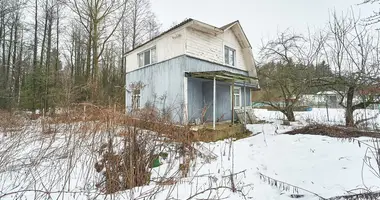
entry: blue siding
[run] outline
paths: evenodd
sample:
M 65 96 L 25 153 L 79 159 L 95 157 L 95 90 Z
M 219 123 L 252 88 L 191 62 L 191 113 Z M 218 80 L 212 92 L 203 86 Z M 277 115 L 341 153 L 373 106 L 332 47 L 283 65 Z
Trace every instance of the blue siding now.
M 213 81 L 208 80 L 194 79 L 189 78 L 188 91 L 188 101 L 189 121 L 194 122 L 197 118 L 201 119 L 201 112 L 203 108 L 208 108 L 205 117 L 206 121 L 212 121 L 213 113 Z M 230 120 L 232 115 L 231 114 L 231 98 L 230 94 L 231 84 L 217 81 L 216 90 L 216 118 L 222 120 Z M 249 106 L 250 104 L 250 89 L 246 87 L 246 105 Z M 242 87 L 242 98 L 244 98 L 244 90 Z M 244 105 L 244 99 L 242 99 L 242 105 Z M 202 87 L 200 89 L 200 83 Z M 198 96 L 201 94 L 201 97 Z
M 145 103 L 150 102 L 154 103 L 157 108 L 161 110 L 165 108 L 166 109 L 170 109 L 174 120 L 181 122 L 182 120 L 182 106 L 184 101 L 183 90 L 184 75 L 183 74 L 183 67 L 185 64 L 185 57 L 178 57 L 173 59 L 146 67 L 127 73 L 126 78 L 127 88 L 130 83 L 141 81 L 147 86 L 141 91 L 141 96 L 140 103 L 141 107 L 145 107 Z M 131 94 L 127 94 L 127 103 L 128 101 L 127 109 L 130 110 L 131 108 Z
M 135 70 L 126 74 L 126 80 L 127 86 L 132 83 L 142 81 L 146 86 L 141 92 L 140 106 L 144 107 L 147 102 L 154 103 L 157 108 L 161 109 L 170 107 L 172 116 L 174 121 L 182 122 L 183 116 L 184 88 L 184 78 L 185 72 L 194 72 L 209 71 L 224 70 L 245 75 L 249 74 L 244 71 L 187 56 L 183 55 L 163 62 Z M 212 81 L 208 80 L 188 78 L 188 118 L 190 122 L 201 117 L 202 108 L 207 104 L 210 105 L 206 115 L 207 119 L 212 120 L 212 101 L 213 89 Z M 216 117 L 219 118 L 224 114 L 223 120 L 227 120 L 231 119 L 231 108 L 230 85 L 222 82 L 217 82 L 217 94 Z M 127 109 L 131 110 L 131 94 L 127 93 Z M 250 101 L 249 88 L 247 88 L 247 105 L 250 105 Z
M 203 90 L 202 83 L 205 80 L 200 79 L 188 78 L 188 118 L 191 122 L 192 121 L 201 116 L 202 110 L 204 106 Z
M 231 119 L 231 106 L 230 89 L 230 85 L 224 84 L 220 82 L 217 82 L 216 87 L 216 119 L 226 120 Z M 206 114 L 208 121 L 212 121 L 213 117 L 213 83 L 214 82 L 210 81 L 208 82 L 204 82 L 203 87 L 203 94 L 206 101 L 210 106 Z
M 202 60 L 188 56 L 186 56 L 186 66 L 184 66 L 184 71 L 187 72 L 196 72 L 211 71 L 224 70 L 229 71 L 234 73 L 238 73 L 244 75 L 248 75 L 248 72 L 238 69 L 226 66 L 211 62 Z

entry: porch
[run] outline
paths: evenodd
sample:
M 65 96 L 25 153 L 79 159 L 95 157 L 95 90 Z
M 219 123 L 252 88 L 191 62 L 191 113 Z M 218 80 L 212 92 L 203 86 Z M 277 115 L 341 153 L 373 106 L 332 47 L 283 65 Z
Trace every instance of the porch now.
M 226 71 L 209 71 L 205 72 L 185 72 L 185 90 L 187 110 L 188 123 L 198 123 L 212 122 L 214 130 L 215 128 L 215 123 L 230 120 L 233 124 L 237 116 L 236 115 L 235 109 L 244 109 L 248 106 L 250 106 L 251 100 L 251 91 L 258 90 L 257 85 L 251 84 L 251 80 L 254 80 L 258 78 Z

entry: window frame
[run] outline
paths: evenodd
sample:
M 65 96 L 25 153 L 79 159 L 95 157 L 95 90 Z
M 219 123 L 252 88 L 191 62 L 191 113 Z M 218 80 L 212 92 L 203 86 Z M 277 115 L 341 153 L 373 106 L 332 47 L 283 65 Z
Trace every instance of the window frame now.
M 137 54 L 138 68 L 143 67 L 151 65 L 156 63 L 157 61 L 157 51 L 156 46 L 151 47 Z M 149 53 L 149 64 L 146 64 L 145 61 L 145 55 L 148 51 Z M 154 55 L 152 52 L 154 49 Z M 142 60 L 141 60 L 140 56 L 141 57 L 142 55 Z
M 242 107 L 242 92 L 241 87 L 237 86 L 234 86 L 233 89 L 232 93 L 232 97 L 234 100 L 234 105 L 231 105 L 235 108 L 233 109 L 240 108 Z M 236 106 L 236 96 L 239 96 L 239 106 Z M 235 94 L 235 89 L 238 89 L 239 93 L 237 94 Z M 232 90 L 232 85 L 231 88 Z
M 233 48 L 227 45 L 224 45 L 224 61 L 225 65 L 233 67 L 237 66 L 236 65 L 236 49 Z M 230 52 L 233 52 L 233 63 L 231 64 L 230 56 Z M 228 57 L 228 62 L 227 64 L 226 60 Z M 228 55 L 226 58 L 226 52 Z
M 132 109 L 135 110 L 139 110 L 141 107 L 141 90 L 139 89 L 137 89 L 133 91 L 132 94 Z M 137 99 L 137 103 L 136 101 Z

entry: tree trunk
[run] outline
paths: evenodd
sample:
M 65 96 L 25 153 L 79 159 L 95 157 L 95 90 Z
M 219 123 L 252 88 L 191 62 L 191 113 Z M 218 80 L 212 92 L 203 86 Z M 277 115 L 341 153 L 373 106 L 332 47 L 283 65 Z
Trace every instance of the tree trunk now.
M 48 18 L 48 1 L 46 1 L 45 14 L 45 19 L 44 30 L 42 44 L 41 49 L 40 64 L 41 68 L 43 66 L 43 62 L 44 52 L 46 37 L 47 32 Z
M 21 93 L 21 88 L 22 72 L 22 68 L 23 44 L 23 30 L 22 32 L 21 30 L 20 52 L 19 50 L 18 60 L 17 75 L 15 85 L 16 95 L 15 95 L 17 100 L 16 103 L 18 104 L 16 104 L 19 109 L 20 105 Z
M 17 61 L 17 52 L 18 34 L 18 25 L 19 15 L 17 11 L 16 15 L 15 24 L 14 43 L 13 51 L 12 66 L 12 82 L 13 80 L 12 86 L 13 86 L 11 91 L 12 97 L 12 103 L 11 105 L 13 108 L 15 101 L 16 103 L 17 99 L 16 97 L 18 92 L 18 81 L 19 75 L 17 74 L 20 63 L 20 62 Z M 17 73 L 16 71 L 17 68 Z
M 51 55 L 52 37 L 52 29 L 53 21 L 52 10 L 50 9 L 48 16 L 48 21 L 47 40 L 46 59 L 46 63 L 45 86 L 45 98 L 44 107 L 46 112 L 48 112 L 49 108 L 49 92 L 51 73 L 51 69 L 50 71 L 51 65 Z
M 124 85 L 124 77 L 125 71 L 124 69 L 126 61 L 126 57 L 124 56 L 126 49 L 126 44 L 125 39 L 126 41 L 125 28 L 125 22 L 123 18 L 122 25 L 122 45 L 121 66 L 121 78 L 122 82 L 121 80 L 123 87 Z
M 134 5 L 134 11 L 133 11 L 134 13 L 132 25 L 133 32 L 132 39 L 132 49 L 134 49 L 136 45 L 137 35 L 137 14 L 138 10 L 137 1 L 135 0 Z
M 282 113 L 286 116 L 287 120 L 293 122 L 295 121 L 295 117 L 293 109 L 289 108 L 287 109 L 282 111 Z
M 345 114 L 345 118 L 346 126 L 348 127 L 352 127 L 354 126 L 353 111 L 354 113 L 353 104 L 353 100 L 355 89 L 353 86 L 349 86 L 347 93 L 346 108 Z
M 2 14 L 0 16 L 0 45 L 4 43 L 6 41 L 3 41 L 3 29 L 5 29 L 4 24 L 4 18 Z M 3 88 L 4 84 L 4 78 L 6 77 L 3 77 L 5 73 L 5 65 L 1 65 L 0 70 L 0 92 Z M 3 5 L 2 8 L 0 9 L 3 9 Z
M 98 51 L 98 26 L 97 22 L 92 22 L 94 23 L 93 26 L 93 42 L 92 46 L 93 50 L 93 80 L 97 85 L 98 71 L 99 67 L 98 56 L 99 58 Z
M 93 28 L 92 23 L 90 19 L 90 25 L 89 23 L 90 29 L 89 27 L 89 31 L 88 35 L 89 33 L 87 44 L 87 54 L 86 71 L 86 80 L 87 82 L 90 78 L 91 68 L 91 55 L 92 39 L 92 29 L 93 31 L 92 26 Z
M 35 112 L 36 108 L 36 79 L 37 59 L 38 41 L 38 33 L 37 35 L 38 27 L 38 0 L 35 0 L 35 16 L 34 32 L 34 37 L 33 56 L 33 63 L 32 86 L 32 91 L 33 95 L 32 100 L 32 109 L 33 113 Z
M 7 64 L 6 62 L 7 67 L 6 74 L 7 74 L 6 78 L 7 82 L 9 77 L 11 66 L 12 49 L 14 41 L 13 39 L 14 31 L 14 29 L 15 23 L 12 23 L 11 30 L 11 31 L 9 35 L 9 42 L 7 58 Z M 8 83 L 9 82 L 5 83 L 8 84 Z

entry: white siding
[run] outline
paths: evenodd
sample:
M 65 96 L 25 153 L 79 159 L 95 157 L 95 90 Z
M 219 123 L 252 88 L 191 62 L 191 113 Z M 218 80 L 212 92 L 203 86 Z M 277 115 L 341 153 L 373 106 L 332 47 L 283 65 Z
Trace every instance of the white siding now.
M 247 70 L 244 58 L 242 49 L 235 35 L 231 29 L 227 30 L 224 34 L 220 34 L 216 36 L 209 33 L 202 32 L 191 28 L 186 28 L 186 54 L 192 56 L 202 59 L 221 64 L 224 64 L 224 44 L 236 50 L 236 63 L 235 67 L 243 70 Z
M 224 45 L 226 45 L 236 50 L 236 65 L 235 67 L 243 70 L 247 70 L 246 65 L 244 59 L 243 51 L 235 35 L 232 30 L 233 29 L 228 29 L 228 30 L 224 32 Z
M 164 61 L 184 54 L 224 65 L 225 64 L 224 53 L 224 46 L 226 45 L 236 50 L 236 61 L 235 68 L 245 70 L 247 70 L 247 63 L 249 59 L 244 59 L 245 54 L 235 35 L 231 29 L 225 31 L 224 33 L 216 35 L 211 33 L 207 33 L 193 28 L 191 26 L 186 28 L 185 27 L 165 35 L 137 49 L 128 55 L 126 59 L 126 72 L 132 71 L 138 68 L 138 59 L 137 54 L 156 45 L 157 62 Z
M 176 31 L 163 36 L 137 49 L 128 55 L 127 54 L 126 61 L 126 72 L 129 72 L 134 70 L 138 68 L 138 59 L 137 54 L 141 52 L 154 46 L 156 46 L 157 62 L 165 61 L 166 60 L 185 54 L 185 33 L 184 29 L 180 29 Z
M 202 32 L 192 28 L 187 28 L 186 37 L 187 35 L 186 48 L 186 54 L 199 58 L 218 63 L 223 64 L 224 57 L 223 54 L 223 39 L 221 38 L 208 33 Z

